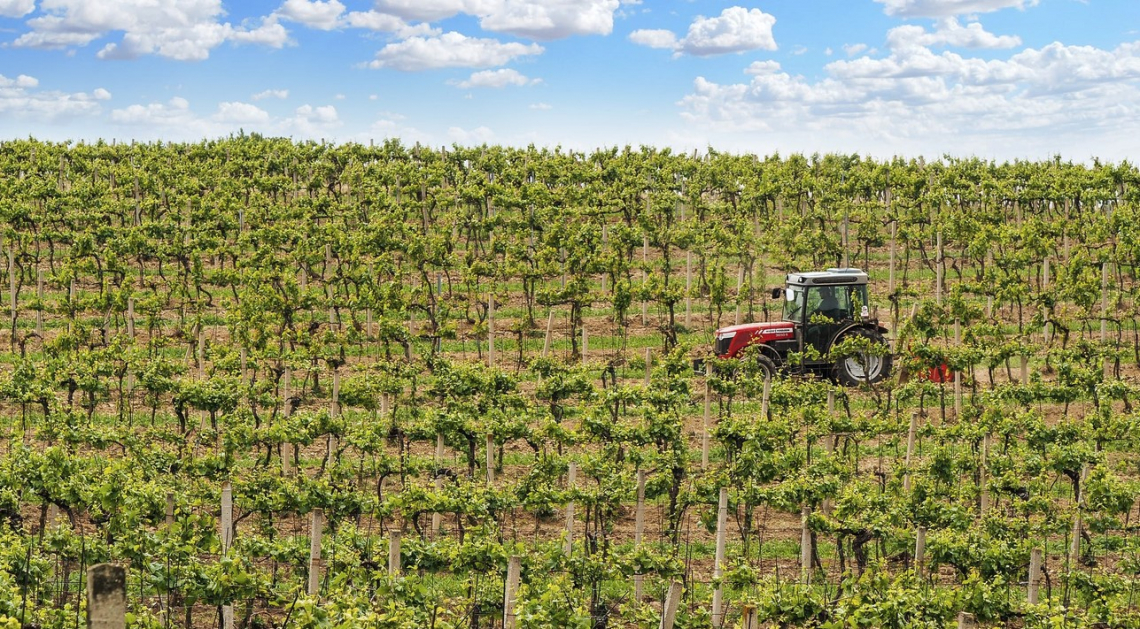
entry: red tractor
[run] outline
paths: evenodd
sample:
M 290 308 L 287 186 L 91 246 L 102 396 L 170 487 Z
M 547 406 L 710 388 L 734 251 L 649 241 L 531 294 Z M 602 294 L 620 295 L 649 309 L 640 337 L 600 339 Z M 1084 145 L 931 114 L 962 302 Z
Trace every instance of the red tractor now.
M 789 369 L 789 354 L 798 353 L 803 357 L 794 368 L 798 371 L 812 371 L 831 377 L 845 386 L 879 382 L 890 375 L 892 360 L 884 335 L 888 330 L 868 316 L 867 274 L 859 269 L 833 268 L 824 271 L 787 274 L 786 287 L 773 289 L 773 298 L 785 298 L 782 321 L 743 324 L 717 329 L 714 352 L 719 358 L 752 358 L 766 375 Z M 854 339 L 842 356 L 832 357 L 832 349 L 847 339 Z

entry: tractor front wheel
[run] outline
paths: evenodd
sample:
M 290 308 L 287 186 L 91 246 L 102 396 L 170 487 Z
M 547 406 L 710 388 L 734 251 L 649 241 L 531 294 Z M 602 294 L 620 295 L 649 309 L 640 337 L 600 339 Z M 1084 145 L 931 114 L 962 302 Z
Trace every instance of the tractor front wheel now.
M 756 359 L 756 367 L 766 380 L 771 380 L 775 378 L 777 371 L 777 367 L 774 361 L 766 355 L 760 354 Z
M 892 358 L 887 347 L 886 341 L 880 333 L 872 329 L 864 328 L 856 328 L 845 334 L 838 342 L 853 336 L 860 336 L 866 338 L 874 344 L 882 346 L 884 351 L 880 354 L 858 353 L 839 358 L 834 367 L 835 379 L 844 386 L 857 386 L 861 384 L 875 384 L 890 376 L 892 364 Z

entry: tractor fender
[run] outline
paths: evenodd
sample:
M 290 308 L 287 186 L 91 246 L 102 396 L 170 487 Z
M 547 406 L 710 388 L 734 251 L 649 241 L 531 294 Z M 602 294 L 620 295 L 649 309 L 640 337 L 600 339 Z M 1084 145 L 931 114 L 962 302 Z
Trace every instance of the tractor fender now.
M 833 337 L 827 348 L 827 352 L 830 352 L 832 347 L 835 343 L 835 341 L 841 338 L 851 330 L 859 328 L 871 330 L 875 331 L 885 336 L 888 330 L 883 326 L 876 323 L 858 322 L 854 322 L 838 331 Z
M 746 357 L 746 354 L 750 352 L 759 352 L 773 361 L 778 366 L 783 365 L 784 361 L 778 352 L 768 344 L 761 342 L 754 342 L 744 347 L 737 356 L 740 358 Z

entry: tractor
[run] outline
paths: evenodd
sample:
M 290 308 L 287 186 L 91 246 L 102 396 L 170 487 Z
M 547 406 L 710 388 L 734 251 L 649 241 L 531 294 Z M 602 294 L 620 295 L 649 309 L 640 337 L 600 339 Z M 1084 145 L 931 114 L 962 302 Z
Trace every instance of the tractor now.
M 785 287 L 772 289 L 772 298 L 783 298 L 783 315 L 781 321 L 740 324 L 716 330 L 714 352 L 721 359 L 735 358 L 753 360 L 766 377 L 779 371 L 814 372 L 829 377 L 846 386 L 876 383 L 890 376 L 892 360 L 884 335 L 888 330 L 868 314 L 867 274 L 857 268 L 831 268 L 827 270 L 787 274 Z M 848 351 L 837 357 L 832 356 L 833 348 L 847 339 L 855 339 L 853 343 L 843 344 Z M 794 352 L 800 356 L 793 368 L 788 356 Z

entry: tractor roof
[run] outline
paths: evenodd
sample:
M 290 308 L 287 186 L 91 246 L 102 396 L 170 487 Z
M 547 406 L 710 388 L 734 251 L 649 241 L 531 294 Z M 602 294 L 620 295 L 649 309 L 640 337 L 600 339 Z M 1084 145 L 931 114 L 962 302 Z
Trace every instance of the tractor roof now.
M 830 268 L 825 271 L 820 271 L 793 273 L 788 274 L 786 279 L 787 285 L 806 286 L 855 285 L 864 285 L 868 283 L 868 275 L 860 269 L 850 268 Z

